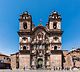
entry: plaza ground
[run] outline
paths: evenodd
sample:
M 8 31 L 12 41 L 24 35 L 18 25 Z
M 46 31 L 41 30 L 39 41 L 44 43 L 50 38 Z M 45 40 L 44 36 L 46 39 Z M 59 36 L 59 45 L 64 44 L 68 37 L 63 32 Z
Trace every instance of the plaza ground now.
M 80 72 L 80 70 L 59 70 L 61 71 L 57 70 L 55 71 L 53 70 L 22 70 L 18 69 L 20 70 L 15 70 L 5 69 L 1 69 L 0 72 Z

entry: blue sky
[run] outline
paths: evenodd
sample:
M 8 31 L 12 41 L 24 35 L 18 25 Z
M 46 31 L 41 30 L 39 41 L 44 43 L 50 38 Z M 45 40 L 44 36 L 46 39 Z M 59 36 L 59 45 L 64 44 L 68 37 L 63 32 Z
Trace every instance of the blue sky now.
M 71 50 L 69 49 L 80 47 L 80 0 L 0 0 L 0 52 L 2 53 L 9 54 L 17 52 L 19 49 L 19 43 L 17 31 L 19 30 L 19 23 L 18 19 L 20 14 L 25 11 L 28 11 L 32 16 L 33 22 L 36 26 L 37 25 L 39 24 L 39 20 L 42 19 L 42 23 L 45 27 L 46 22 L 47 24 L 48 18 L 48 17 L 53 10 L 57 11 L 61 14 L 62 18 L 62 29 L 64 32 L 62 38 L 63 36 L 62 41 L 62 48 L 67 50 Z

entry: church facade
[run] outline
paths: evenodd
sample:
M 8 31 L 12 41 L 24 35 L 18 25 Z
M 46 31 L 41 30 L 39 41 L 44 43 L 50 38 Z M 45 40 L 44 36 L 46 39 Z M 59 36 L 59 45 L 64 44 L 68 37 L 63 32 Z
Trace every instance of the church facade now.
M 61 28 L 61 22 L 62 18 L 61 17 L 58 13 L 58 12 L 55 11 L 53 12 L 49 15 L 48 22 L 46 25 L 47 26 L 43 26 L 41 22 L 40 23 L 38 26 L 36 26 L 32 23 L 32 19 L 31 15 L 27 12 L 22 12 L 24 13 L 20 15 L 19 22 L 20 22 L 19 25 L 19 29 L 18 33 L 19 37 L 19 52 L 15 53 L 16 54 L 11 54 L 11 68 L 14 69 L 18 68 L 22 69 L 26 68 L 24 69 L 60 69 L 58 70 L 62 69 L 66 66 L 64 62 L 64 54 L 66 54 L 66 52 L 62 50 L 62 36 L 63 32 Z

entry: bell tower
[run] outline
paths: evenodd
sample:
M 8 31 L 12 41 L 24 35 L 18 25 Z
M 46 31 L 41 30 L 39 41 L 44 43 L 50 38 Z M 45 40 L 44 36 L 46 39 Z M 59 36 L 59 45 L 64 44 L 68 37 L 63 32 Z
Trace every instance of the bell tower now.
M 53 11 L 55 12 L 52 12 L 49 16 L 48 24 L 47 25 L 48 31 L 50 34 L 49 38 L 50 48 L 51 53 L 50 56 L 51 62 L 50 60 L 51 66 L 51 68 L 54 69 L 58 68 L 62 69 L 62 34 L 63 32 L 61 28 L 61 22 L 62 18 L 61 17 L 58 13 L 59 12 Z
M 23 12 L 20 16 L 19 21 L 20 22 L 19 27 L 19 33 L 18 31 L 19 39 L 19 54 L 20 52 L 19 59 L 19 68 L 23 69 L 25 67 L 26 68 L 30 68 L 30 46 L 31 38 L 30 33 L 32 30 L 32 26 L 33 26 L 32 22 L 32 18 L 30 14 L 26 11 L 27 12 Z
M 52 15 L 49 15 L 49 19 L 48 22 L 47 27 L 50 33 L 50 39 L 51 47 L 49 47 L 53 50 L 61 50 L 62 46 L 61 48 L 62 43 L 61 40 L 62 36 L 62 32 L 63 32 L 61 29 L 61 22 L 62 18 L 61 17 L 58 13 L 58 12 L 55 11 L 50 14 Z
M 27 12 L 22 12 L 24 13 L 20 15 L 20 20 L 19 18 L 20 24 L 20 31 L 23 31 L 30 32 L 32 28 L 32 18 L 30 14 L 26 11 Z
M 26 11 L 27 12 L 23 12 L 23 14 L 21 14 L 19 19 L 20 23 L 19 32 L 18 31 L 19 36 L 20 48 L 20 50 L 29 50 L 30 48 L 29 44 L 30 42 L 30 33 L 32 29 L 32 18 L 30 14 Z
M 49 30 L 57 30 L 61 29 L 61 22 L 62 18 L 61 17 L 58 13 L 59 12 L 54 11 L 54 13 L 53 11 L 49 17 Z

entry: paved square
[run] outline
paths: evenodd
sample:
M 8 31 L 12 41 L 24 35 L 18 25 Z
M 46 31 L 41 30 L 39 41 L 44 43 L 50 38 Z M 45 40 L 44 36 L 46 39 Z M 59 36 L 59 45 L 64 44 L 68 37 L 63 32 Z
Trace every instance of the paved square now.
M 61 71 L 55 70 L 57 71 L 51 70 L 19 70 L 21 69 L 17 70 L 13 70 L 7 69 L 8 70 L 1 69 L 0 72 L 80 72 L 80 70 L 59 70 Z

